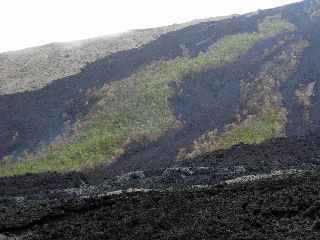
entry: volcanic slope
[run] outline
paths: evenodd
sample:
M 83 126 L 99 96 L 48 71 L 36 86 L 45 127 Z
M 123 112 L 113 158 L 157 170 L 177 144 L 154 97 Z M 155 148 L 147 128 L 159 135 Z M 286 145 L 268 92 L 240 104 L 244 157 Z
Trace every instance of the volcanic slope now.
M 161 34 L 158 38 L 133 49 L 119 51 L 88 64 L 78 73 L 52 82 L 33 91 L 17 92 L 0 96 L 0 156 L 4 158 L 0 170 L 0 175 L 23 174 L 27 172 L 66 171 L 89 169 L 113 169 L 115 175 L 139 169 L 166 168 L 180 160 L 189 159 L 216 150 L 229 148 L 239 143 L 257 144 L 276 137 L 303 136 L 317 131 L 319 124 L 319 72 L 318 59 L 320 54 L 319 31 L 320 2 L 316 0 L 307 0 L 292 5 L 224 19 L 204 22 Z

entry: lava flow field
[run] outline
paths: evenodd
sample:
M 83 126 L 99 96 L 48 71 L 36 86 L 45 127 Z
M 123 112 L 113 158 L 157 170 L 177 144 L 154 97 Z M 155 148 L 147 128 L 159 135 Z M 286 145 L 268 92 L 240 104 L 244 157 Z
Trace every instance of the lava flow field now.
M 234 183 L 224 183 L 212 187 L 204 186 L 176 189 L 159 190 L 141 189 L 130 189 L 126 191 L 105 192 L 106 184 L 94 187 L 83 187 L 64 190 L 53 190 L 46 193 L 21 197 L 9 197 L 0 199 L 0 231 L 3 235 L 1 239 L 127 239 L 281 239 L 320 239 L 320 176 L 318 172 L 279 175 L 264 179 L 247 183 L 239 181 Z

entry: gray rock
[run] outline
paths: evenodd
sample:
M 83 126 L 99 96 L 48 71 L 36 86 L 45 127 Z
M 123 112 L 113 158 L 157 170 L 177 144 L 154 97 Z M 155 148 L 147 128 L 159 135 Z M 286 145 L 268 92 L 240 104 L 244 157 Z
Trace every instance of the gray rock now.
M 117 181 L 121 183 L 135 181 L 137 181 L 145 179 L 145 175 L 143 171 L 137 171 L 133 172 L 130 172 L 117 178 Z
M 190 176 L 194 174 L 191 170 L 190 168 L 169 168 L 165 170 L 162 174 L 162 176 L 167 177 L 165 176 L 180 175 Z
M 235 166 L 234 169 L 235 173 L 238 174 L 246 173 L 246 168 L 242 166 Z
M 161 177 L 163 181 L 168 182 L 172 182 L 183 181 L 188 177 L 192 176 L 195 173 L 188 168 L 168 168 L 162 173 Z
M 314 221 L 312 226 L 312 230 L 314 231 L 318 231 L 316 232 L 320 231 L 320 220 L 318 219 Z
M 13 238 L 10 238 L 2 234 L 0 234 L 0 240 L 9 240 Z

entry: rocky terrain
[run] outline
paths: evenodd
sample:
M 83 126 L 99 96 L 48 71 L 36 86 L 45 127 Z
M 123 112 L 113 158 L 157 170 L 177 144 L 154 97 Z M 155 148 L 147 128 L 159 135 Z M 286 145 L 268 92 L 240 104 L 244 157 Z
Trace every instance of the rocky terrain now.
M 89 40 L 71 44 L 56 44 L 0 55 L 0 240 L 87 239 L 215 239 L 249 240 L 290 239 L 320 239 L 320 150 L 319 105 L 320 9 L 320 0 L 306 0 L 295 4 L 238 16 L 200 21 L 158 29 L 136 31 L 115 37 Z
M 91 172 L 60 174 L 56 173 L 30 174 L 22 176 L 0 178 L 0 236 L 4 239 L 186 239 L 266 239 L 317 239 L 320 233 L 319 222 L 319 210 L 320 158 L 319 154 L 320 138 L 315 136 L 309 136 L 305 138 L 277 139 L 258 145 L 238 145 L 229 150 L 214 152 L 165 169 L 142 170 L 111 177 L 106 174 L 101 179 L 101 172 L 95 175 Z
M 79 192 L 75 188 L 64 192 L 51 192 L 41 197 L 14 198 L 1 200 L 12 208 L 5 208 L 2 215 L 7 218 L 1 222 L 0 229 L 8 236 L 17 236 L 21 239 L 160 239 L 211 239 L 284 239 L 288 237 L 292 239 L 317 239 L 319 232 L 318 212 L 319 176 L 315 174 L 307 174 L 297 177 L 288 176 L 270 181 L 262 181 L 243 184 L 220 185 L 215 187 L 192 188 L 181 190 L 161 190 L 133 189 L 123 192 L 110 192 L 102 195 L 100 191 Z

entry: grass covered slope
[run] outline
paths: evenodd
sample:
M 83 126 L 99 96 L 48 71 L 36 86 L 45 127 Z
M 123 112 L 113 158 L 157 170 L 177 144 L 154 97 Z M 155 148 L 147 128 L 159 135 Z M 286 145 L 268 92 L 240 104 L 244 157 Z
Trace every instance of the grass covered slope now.
M 186 76 L 213 68 L 217 68 L 235 61 L 260 41 L 270 38 L 280 33 L 294 31 L 296 27 L 277 15 L 267 17 L 260 23 L 257 32 L 236 34 L 223 37 L 213 44 L 208 50 L 194 57 L 189 56 L 187 48 L 184 56 L 168 61 L 155 62 L 140 69 L 133 75 L 125 79 L 117 81 L 105 86 L 101 89 L 90 94 L 89 100 L 95 103 L 86 117 L 75 125 L 73 136 L 65 138 L 50 146 L 39 154 L 26 156 L 23 160 L 15 164 L 4 162 L 0 170 L 0 175 L 13 175 L 31 172 L 79 170 L 86 168 L 91 168 L 110 160 L 123 152 L 126 144 L 141 138 L 146 138 L 150 140 L 156 139 L 168 130 L 181 127 L 181 123 L 177 119 L 171 107 L 170 99 L 176 94 L 170 84 L 174 82 L 179 85 L 179 82 L 184 80 Z M 266 131 L 260 132 L 260 139 L 267 139 L 273 136 L 273 126 L 267 126 L 270 122 L 263 119 L 255 122 L 257 129 L 262 125 L 266 125 Z M 236 141 L 230 139 L 235 134 L 242 135 L 236 129 L 232 132 L 226 133 L 224 142 L 225 147 L 243 140 L 242 136 Z M 247 131 L 252 131 L 248 127 Z

